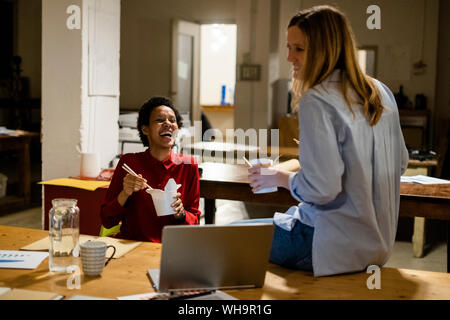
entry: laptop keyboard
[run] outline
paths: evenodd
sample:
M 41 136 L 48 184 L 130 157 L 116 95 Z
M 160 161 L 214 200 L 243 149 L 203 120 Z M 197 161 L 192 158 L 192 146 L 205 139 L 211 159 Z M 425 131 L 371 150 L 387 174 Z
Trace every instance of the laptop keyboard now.
M 153 286 L 156 290 L 158 290 L 160 277 L 160 269 L 150 269 L 149 268 L 148 273 L 151 279 Z

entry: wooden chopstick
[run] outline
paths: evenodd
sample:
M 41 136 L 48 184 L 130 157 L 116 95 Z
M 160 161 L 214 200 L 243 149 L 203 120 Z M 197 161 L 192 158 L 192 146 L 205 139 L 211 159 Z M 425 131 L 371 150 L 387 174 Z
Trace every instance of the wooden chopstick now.
M 293 139 L 294 141 L 298 146 L 300 141 L 294 138 Z
M 124 163 L 122 167 L 125 171 L 132 175 L 137 177 L 141 178 L 143 177 L 139 177 L 128 165 Z M 151 188 L 146 182 L 145 184 L 149 189 L 153 190 L 152 186 Z
M 131 174 L 135 176 L 137 176 L 137 175 L 128 165 L 124 163 L 122 167 L 124 170 Z
M 253 165 L 247 160 L 245 156 L 242 157 L 247 164 L 251 167 L 253 167 Z

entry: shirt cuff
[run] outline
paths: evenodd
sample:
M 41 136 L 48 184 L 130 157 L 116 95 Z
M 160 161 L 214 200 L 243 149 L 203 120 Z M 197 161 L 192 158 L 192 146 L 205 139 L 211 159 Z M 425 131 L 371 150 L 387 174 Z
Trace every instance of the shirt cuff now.
M 297 172 L 291 173 L 289 177 L 289 189 L 291 194 L 293 198 L 301 202 L 303 201 L 300 197 L 300 195 L 296 193 L 296 186 L 294 185 L 294 181 L 298 173 L 298 170 Z

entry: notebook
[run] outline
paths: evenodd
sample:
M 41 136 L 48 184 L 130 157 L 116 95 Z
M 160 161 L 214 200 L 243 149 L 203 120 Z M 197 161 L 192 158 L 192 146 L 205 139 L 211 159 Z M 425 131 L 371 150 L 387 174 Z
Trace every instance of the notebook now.
M 263 286 L 270 253 L 273 233 L 273 224 L 246 224 L 244 225 L 234 225 L 220 226 L 216 225 L 176 226 L 166 226 L 163 230 L 161 260 L 160 269 L 148 269 L 148 275 L 156 291 L 163 292 L 170 292 L 183 290 L 218 289 L 230 289 L 259 287 Z

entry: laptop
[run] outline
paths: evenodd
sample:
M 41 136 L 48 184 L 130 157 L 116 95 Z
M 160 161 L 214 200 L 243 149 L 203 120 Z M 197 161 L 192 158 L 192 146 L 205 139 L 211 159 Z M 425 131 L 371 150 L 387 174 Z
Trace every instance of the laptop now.
M 149 269 L 148 274 L 155 290 L 162 292 L 170 292 L 192 290 L 207 290 L 263 287 L 270 253 L 274 228 L 272 224 L 256 224 L 228 225 L 224 226 L 212 225 L 167 226 L 163 228 L 162 241 L 162 248 L 160 269 Z

